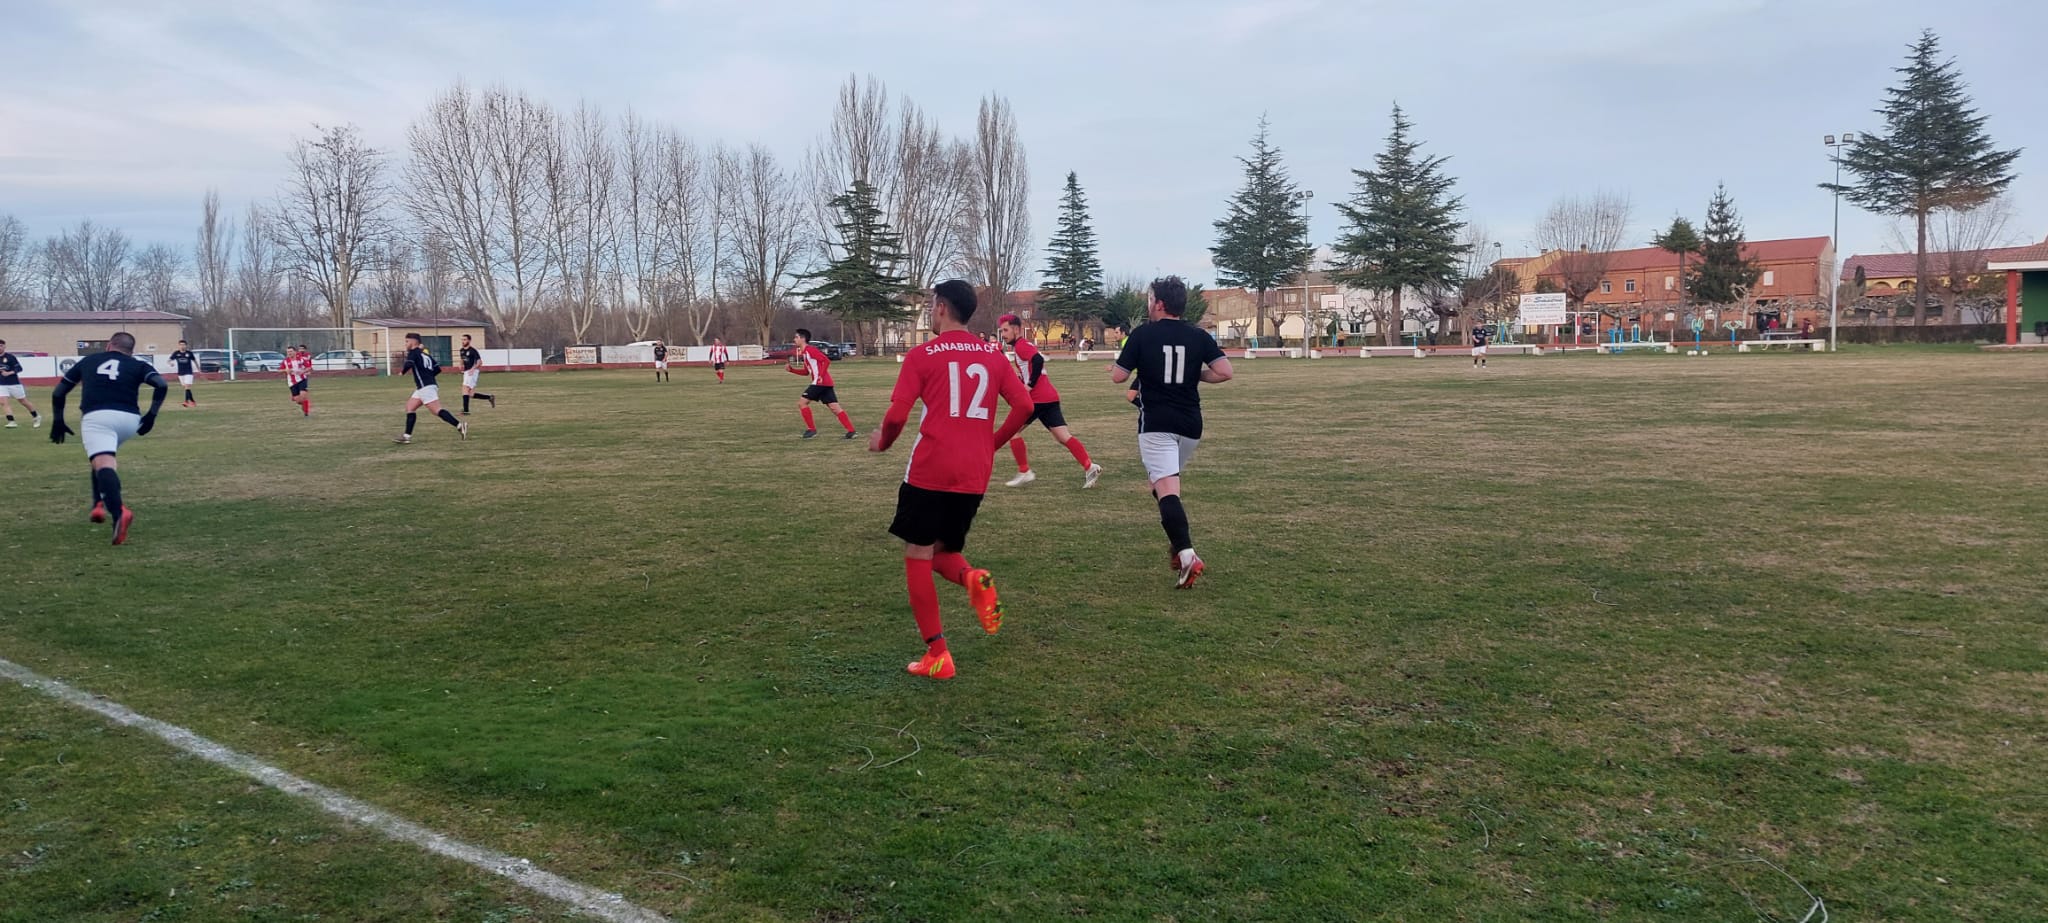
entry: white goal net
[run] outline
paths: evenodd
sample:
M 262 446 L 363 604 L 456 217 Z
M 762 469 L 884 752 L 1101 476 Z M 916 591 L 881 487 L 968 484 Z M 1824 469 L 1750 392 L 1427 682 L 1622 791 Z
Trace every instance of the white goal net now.
M 303 346 L 312 354 L 314 372 L 371 371 L 382 376 L 391 374 L 394 359 L 391 330 L 379 327 L 343 328 L 259 328 L 240 327 L 228 329 L 226 347 L 234 361 L 227 363 L 229 381 L 247 373 L 279 371 L 284 357 L 289 351 Z

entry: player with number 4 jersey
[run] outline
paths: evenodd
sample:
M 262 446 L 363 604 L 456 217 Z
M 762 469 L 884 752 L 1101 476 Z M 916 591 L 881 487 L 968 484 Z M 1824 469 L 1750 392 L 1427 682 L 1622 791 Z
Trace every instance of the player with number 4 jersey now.
M 75 389 L 82 391 L 80 427 L 92 474 L 93 503 L 88 519 L 95 524 L 113 518 L 112 545 L 125 544 L 135 513 L 123 504 L 121 484 L 117 468 L 117 451 L 125 441 L 151 432 L 170 388 L 152 364 L 134 358 L 135 338 L 127 332 L 117 332 L 108 339 L 108 350 L 85 357 L 66 371 L 52 394 L 53 422 L 50 439 L 60 446 L 73 432 L 63 420 L 68 394 Z M 139 393 L 144 384 L 155 390 L 148 413 L 140 413 Z
M 1001 627 L 1004 612 L 992 578 L 986 570 L 971 567 L 961 553 L 993 470 L 993 453 L 1030 422 L 1034 406 L 1029 391 L 1007 361 L 999 345 L 981 340 L 966 329 L 978 303 L 972 285 L 953 279 L 935 286 L 931 310 L 936 338 L 911 349 L 905 357 L 887 414 L 870 439 L 870 451 L 885 452 L 909 423 L 911 408 L 921 401 L 924 407 L 890 532 L 905 542 L 905 574 L 913 615 L 928 647 L 924 656 L 906 667 L 911 674 L 941 680 L 953 677 L 956 670 L 944 637 L 934 574 L 965 588 L 985 632 L 996 633 Z M 1010 408 L 998 428 L 993 417 L 998 396 Z

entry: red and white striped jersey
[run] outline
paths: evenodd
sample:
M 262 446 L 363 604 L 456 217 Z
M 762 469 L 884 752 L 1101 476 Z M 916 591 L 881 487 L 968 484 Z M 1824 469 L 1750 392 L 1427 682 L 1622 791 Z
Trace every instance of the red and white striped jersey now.
M 313 369 L 313 361 L 310 355 L 302 354 L 295 354 L 286 358 L 282 367 L 286 375 L 288 383 L 294 384 L 308 380 Z
M 722 364 L 728 362 L 728 347 L 722 345 L 713 345 L 710 349 L 710 360 L 714 363 Z

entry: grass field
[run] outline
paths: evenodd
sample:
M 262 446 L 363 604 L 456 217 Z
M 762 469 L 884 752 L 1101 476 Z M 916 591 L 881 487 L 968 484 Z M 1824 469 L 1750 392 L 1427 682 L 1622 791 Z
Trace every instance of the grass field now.
M 214 385 L 122 453 L 126 496 L 140 513 L 129 547 L 89 524 L 83 453 L 26 428 L 1 432 L 0 655 L 428 824 L 681 918 L 708 920 L 1801 920 L 1818 894 L 1835 920 L 2030 920 L 2048 906 L 2048 423 L 2048 358 L 1893 350 L 1834 356 L 1500 360 L 1484 375 L 1457 361 L 1241 362 L 1238 381 L 1209 390 L 1209 437 L 1188 477 L 1188 505 L 1210 575 L 1192 592 L 1175 592 L 1135 456 L 1132 415 L 1097 363 L 1054 367 L 1070 420 L 1109 472 L 1094 492 L 1042 430 L 1029 435 L 1041 480 L 986 502 L 968 556 L 999 575 L 1010 615 L 1001 635 L 982 636 L 957 589 L 943 587 L 960 677 L 941 685 L 902 674 L 920 647 L 904 598 L 899 546 L 884 533 L 908 443 L 881 457 L 836 439 L 797 440 L 796 379 L 777 369 L 740 369 L 723 388 L 694 368 L 657 387 L 644 372 L 486 376 L 504 406 L 478 412 L 471 442 L 426 419 L 412 447 L 391 446 L 406 388 L 390 380 L 317 381 L 315 418 L 298 420 L 279 384 Z M 8 685 L 0 702 L 0 921 L 553 919 L 562 909 L 467 868 L 383 840 L 128 731 Z M 895 365 L 844 363 L 839 387 L 863 432 L 877 420 Z

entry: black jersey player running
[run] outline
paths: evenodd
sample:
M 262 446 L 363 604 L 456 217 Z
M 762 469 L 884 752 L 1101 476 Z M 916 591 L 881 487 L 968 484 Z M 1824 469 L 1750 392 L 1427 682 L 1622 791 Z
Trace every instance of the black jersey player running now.
M 198 371 L 198 359 L 185 340 L 179 340 L 177 349 L 169 357 L 174 366 L 175 373 L 183 390 L 183 398 L 181 406 L 188 408 L 196 407 L 193 389 L 194 380 Z
M 1170 545 L 1179 588 L 1190 588 L 1206 567 L 1193 548 L 1189 523 L 1181 498 L 1181 478 L 1204 433 L 1198 384 L 1230 381 L 1233 370 L 1212 335 L 1183 321 L 1187 290 L 1180 278 L 1171 276 L 1152 282 L 1148 308 L 1150 322 L 1137 329 L 1126 340 L 1110 372 L 1112 380 L 1120 385 L 1135 376 L 1140 384 L 1134 399 L 1139 408 L 1139 449 Z
M 441 406 L 436 382 L 440 367 L 436 359 L 422 347 L 422 339 L 418 333 L 407 333 L 407 349 L 401 374 L 410 374 L 415 388 L 405 404 L 405 432 L 393 440 L 400 445 L 410 444 L 417 417 L 417 412 L 422 406 L 445 422 L 456 428 L 460 437 L 466 439 L 469 425 Z
M 27 400 L 26 391 L 20 377 L 25 369 L 17 357 L 7 351 L 5 341 L 0 339 L 0 410 L 5 412 L 5 428 L 18 428 L 13 412 L 12 402 L 18 402 L 28 409 L 32 418 L 32 428 L 41 426 L 42 418 L 34 406 Z
M 64 423 L 64 410 L 70 391 L 81 388 L 81 431 L 92 474 L 94 504 L 89 517 L 92 522 L 103 522 L 110 516 L 114 519 L 112 545 L 124 544 L 135 515 L 123 502 L 115 455 L 120 445 L 131 438 L 150 433 L 170 388 L 153 366 L 132 357 L 136 342 L 131 334 L 122 331 L 108 338 L 108 350 L 84 358 L 67 370 L 52 394 L 52 443 L 62 444 L 73 431 Z M 148 414 L 140 413 L 139 392 L 144 383 L 155 389 Z
M 488 401 L 494 409 L 496 404 L 494 395 L 477 391 L 483 364 L 481 353 L 473 347 L 471 337 L 465 334 L 462 338 L 462 345 L 459 351 L 459 359 L 461 364 L 463 388 L 463 405 L 462 416 L 470 415 L 472 397 Z

